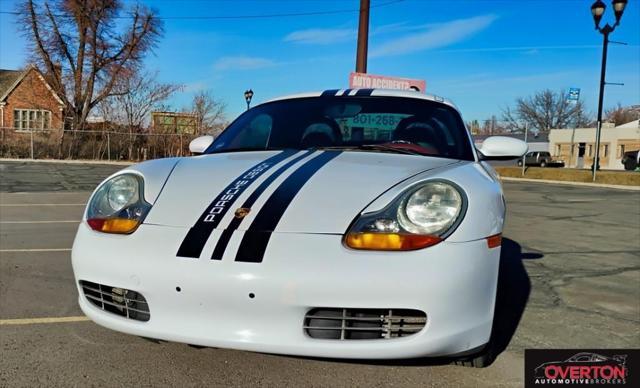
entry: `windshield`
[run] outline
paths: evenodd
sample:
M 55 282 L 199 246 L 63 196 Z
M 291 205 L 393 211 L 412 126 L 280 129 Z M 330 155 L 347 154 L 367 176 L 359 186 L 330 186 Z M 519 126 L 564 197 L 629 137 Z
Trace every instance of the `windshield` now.
M 466 160 L 474 160 L 466 129 L 458 112 L 447 105 L 431 101 L 409 98 L 387 97 L 354 97 L 305 98 L 277 101 L 261 105 L 246 112 L 236 119 L 214 142 L 206 152 L 211 153 L 254 150 L 298 149 L 349 149 L 382 152 L 392 152 L 433 156 Z

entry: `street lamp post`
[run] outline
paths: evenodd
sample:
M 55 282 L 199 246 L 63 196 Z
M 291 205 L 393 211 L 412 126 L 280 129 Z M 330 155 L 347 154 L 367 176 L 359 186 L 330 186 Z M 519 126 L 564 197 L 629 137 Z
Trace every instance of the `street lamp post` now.
M 251 109 L 250 108 L 250 104 L 254 93 L 251 89 L 244 91 L 244 95 L 247 106 L 247 110 Z
M 612 3 L 614 10 L 616 21 L 612 26 L 607 23 L 604 27 L 600 27 L 600 22 L 605 11 L 606 5 L 602 0 L 596 0 L 591 7 L 591 12 L 593 16 L 596 30 L 600 32 L 603 36 L 603 46 L 599 92 L 597 119 L 596 139 L 595 150 L 595 156 L 592 167 L 592 180 L 596 181 L 596 172 L 599 166 L 600 147 L 600 143 L 602 124 L 603 103 L 606 70 L 607 52 L 609 41 L 609 36 L 619 24 L 628 0 L 613 0 Z

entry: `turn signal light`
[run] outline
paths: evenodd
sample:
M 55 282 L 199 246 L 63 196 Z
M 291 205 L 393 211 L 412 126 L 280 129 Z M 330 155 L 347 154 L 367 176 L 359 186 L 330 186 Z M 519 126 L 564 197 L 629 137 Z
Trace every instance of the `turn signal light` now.
M 87 222 L 92 229 L 98 231 L 106 233 L 114 233 L 127 234 L 132 232 L 139 226 L 140 222 L 137 220 L 119 218 L 99 219 L 96 218 L 92 219 L 88 219 Z
M 493 235 L 486 238 L 488 246 L 489 249 L 495 248 L 501 246 L 502 239 L 501 234 L 495 234 L 497 235 Z
M 390 233 L 350 233 L 346 235 L 345 243 L 349 248 L 364 250 L 376 250 L 399 251 L 415 250 L 435 245 L 443 240 L 438 236 Z

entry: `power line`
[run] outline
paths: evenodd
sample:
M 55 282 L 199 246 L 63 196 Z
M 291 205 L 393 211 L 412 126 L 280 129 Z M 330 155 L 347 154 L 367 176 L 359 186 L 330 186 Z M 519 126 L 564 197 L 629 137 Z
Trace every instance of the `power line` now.
M 313 16 L 352 13 L 358 13 L 360 9 L 343 9 L 341 10 L 318 11 L 302 12 L 279 13 L 267 14 L 245 15 L 225 15 L 215 16 L 211 15 L 195 16 L 158 16 L 157 18 L 161 20 L 228 20 L 251 19 L 262 19 L 286 17 Z M 402 2 L 406 0 L 393 0 L 373 5 L 370 8 L 378 8 Z M 20 15 L 20 12 L 12 11 L 0 11 L 0 14 Z M 116 16 L 115 19 L 130 19 L 130 16 Z M 56 14 L 55 17 L 66 17 L 71 18 L 72 16 L 60 14 Z

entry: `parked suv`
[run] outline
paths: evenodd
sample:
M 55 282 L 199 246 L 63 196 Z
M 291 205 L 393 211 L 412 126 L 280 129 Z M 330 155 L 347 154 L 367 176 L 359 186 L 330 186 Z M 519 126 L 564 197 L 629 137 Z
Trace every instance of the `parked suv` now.
M 548 152 L 533 151 L 527 153 L 524 158 L 527 166 L 536 166 L 545 167 L 549 166 L 558 167 L 564 167 L 564 162 L 560 160 L 556 160 L 552 158 L 551 154 Z M 521 158 L 518 162 L 518 166 L 522 166 L 523 162 Z

